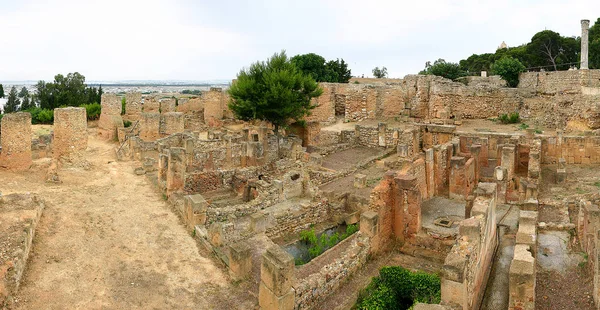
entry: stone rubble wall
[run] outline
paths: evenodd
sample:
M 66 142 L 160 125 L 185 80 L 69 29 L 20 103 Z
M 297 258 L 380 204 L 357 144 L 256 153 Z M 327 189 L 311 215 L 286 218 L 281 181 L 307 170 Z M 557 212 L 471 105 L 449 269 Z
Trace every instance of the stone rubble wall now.
M 587 266 L 590 272 L 593 276 L 593 285 L 594 287 L 592 295 L 596 305 L 600 304 L 600 252 L 599 254 L 600 246 L 600 209 L 598 206 L 598 201 L 593 201 L 583 200 L 579 202 L 579 211 L 577 227 L 577 235 L 583 249 L 588 256 L 588 261 Z
M 327 199 L 323 199 L 308 203 L 299 203 L 298 205 L 284 213 L 278 214 L 272 214 L 277 223 L 266 230 L 266 234 L 269 238 L 274 239 L 292 235 L 298 235 L 301 231 L 308 230 L 311 226 L 326 222 L 331 219 L 331 206 Z
M 134 121 L 139 120 L 142 109 L 142 94 L 138 92 L 129 92 L 125 94 L 126 101 L 126 105 L 125 110 L 126 113 L 124 117 L 130 121 Z
M 509 269 L 509 310 L 535 310 L 536 265 L 535 261 L 537 242 L 537 225 L 538 213 L 535 211 L 526 211 L 520 210 L 519 224 L 514 251 L 514 256 Z

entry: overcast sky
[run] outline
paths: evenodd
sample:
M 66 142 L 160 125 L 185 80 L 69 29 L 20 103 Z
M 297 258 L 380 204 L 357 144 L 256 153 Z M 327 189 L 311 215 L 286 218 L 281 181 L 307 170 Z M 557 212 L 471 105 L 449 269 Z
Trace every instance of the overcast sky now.
M 594 0 L 543 0 L 467 1 L 385 0 L 295 0 L 213 0 L 108 0 L 96 1 L 74 0 L 0 0 L 0 81 L 52 79 L 56 73 L 80 72 L 89 80 L 184 80 L 233 79 L 241 68 L 257 60 L 262 60 L 283 49 L 290 55 L 313 52 L 330 59 L 342 58 L 348 62 L 354 76 L 371 76 L 371 69 L 377 66 L 387 66 L 390 78 L 419 72 L 427 61 L 443 58 L 454 63 L 475 53 L 494 52 L 503 40 L 511 47 L 528 42 L 537 31 L 550 29 L 569 36 L 580 36 L 580 19 L 590 19 L 592 24 L 600 15 L 600 1 Z

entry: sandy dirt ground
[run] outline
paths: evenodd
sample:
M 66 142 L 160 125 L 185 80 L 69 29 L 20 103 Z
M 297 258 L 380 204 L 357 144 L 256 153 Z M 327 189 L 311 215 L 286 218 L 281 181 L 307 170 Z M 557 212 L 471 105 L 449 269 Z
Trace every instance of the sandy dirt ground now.
M 27 269 L 20 289 L 10 308 L 19 309 L 253 309 L 255 304 L 247 297 L 235 300 L 236 292 L 244 289 L 230 283 L 228 276 L 208 255 L 201 250 L 175 214 L 146 178 L 133 173 L 135 162 L 115 162 L 114 145 L 97 139 L 94 130 L 90 129 L 87 157 L 91 168 L 65 167 L 59 172 L 63 184 L 44 183 L 48 159 L 37 160 L 29 172 L 21 173 L 0 172 L 0 192 L 7 194 L 15 192 L 34 192 L 48 202 L 38 227 Z

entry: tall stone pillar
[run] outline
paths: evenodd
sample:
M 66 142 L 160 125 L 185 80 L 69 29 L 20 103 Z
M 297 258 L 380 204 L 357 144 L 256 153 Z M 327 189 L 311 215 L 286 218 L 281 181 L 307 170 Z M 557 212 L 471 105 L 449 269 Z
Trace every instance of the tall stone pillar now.
M 15 113 L 9 113 L 5 114 L 1 121 L 1 127 L 0 144 L 2 147 L 0 154 L 0 168 L 6 168 L 12 170 L 20 171 L 29 169 L 32 164 L 32 160 L 31 145 L 32 141 L 31 136 L 31 123 L 32 118 L 30 113 L 26 112 L 19 112 Z
M 65 108 L 58 108 L 54 110 L 54 131 L 53 154 L 53 158 L 71 162 L 75 162 L 84 159 L 88 143 L 87 126 L 87 118 L 85 108 L 79 107 L 69 107 Z
M 166 181 L 166 186 L 167 196 L 170 196 L 172 193 L 183 189 L 185 184 L 185 149 L 181 148 L 174 147 L 169 149 L 168 154 L 167 172 Z
M 588 69 L 588 50 L 589 40 L 588 36 L 589 30 L 589 20 L 581 20 L 582 35 L 581 36 L 581 60 L 580 69 Z

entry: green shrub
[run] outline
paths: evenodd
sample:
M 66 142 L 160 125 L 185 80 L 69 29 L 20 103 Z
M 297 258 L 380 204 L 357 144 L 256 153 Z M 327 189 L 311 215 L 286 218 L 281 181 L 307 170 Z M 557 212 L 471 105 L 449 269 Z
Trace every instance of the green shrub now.
M 27 110 L 31 115 L 32 119 L 32 124 L 52 124 L 53 122 L 53 112 L 55 111 L 48 109 L 42 109 L 38 107 L 34 107 Z
M 334 246 L 359 230 L 357 223 L 353 225 L 348 225 L 345 232 L 340 236 L 339 233 L 335 233 L 330 236 L 324 233 L 319 236 L 318 237 L 314 228 L 304 231 L 300 232 L 300 240 L 306 242 L 309 246 L 308 251 L 311 259 L 315 258 Z M 297 260 L 296 265 L 300 264 Z
M 93 103 L 89 104 L 85 104 L 81 106 L 85 108 L 86 109 L 87 119 L 90 120 L 95 120 L 99 118 L 101 113 L 101 105 L 97 103 Z
M 413 272 L 398 266 L 390 266 L 381 268 L 379 277 L 374 277 L 369 285 L 360 293 L 354 308 L 357 309 L 409 309 L 417 302 L 436 304 L 441 301 L 441 283 L 440 278 L 436 275 L 423 272 Z
M 126 120 L 122 123 L 124 123 L 124 127 L 127 128 L 131 126 L 132 124 L 132 122 L 128 120 Z
M 507 114 L 503 114 L 498 117 L 499 121 L 504 124 L 514 124 L 519 122 L 520 120 L 520 116 L 518 112 L 512 112 L 514 113 Z
M 121 102 L 122 106 L 121 115 L 124 115 L 126 112 L 126 98 L 124 97 L 122 97 Z

